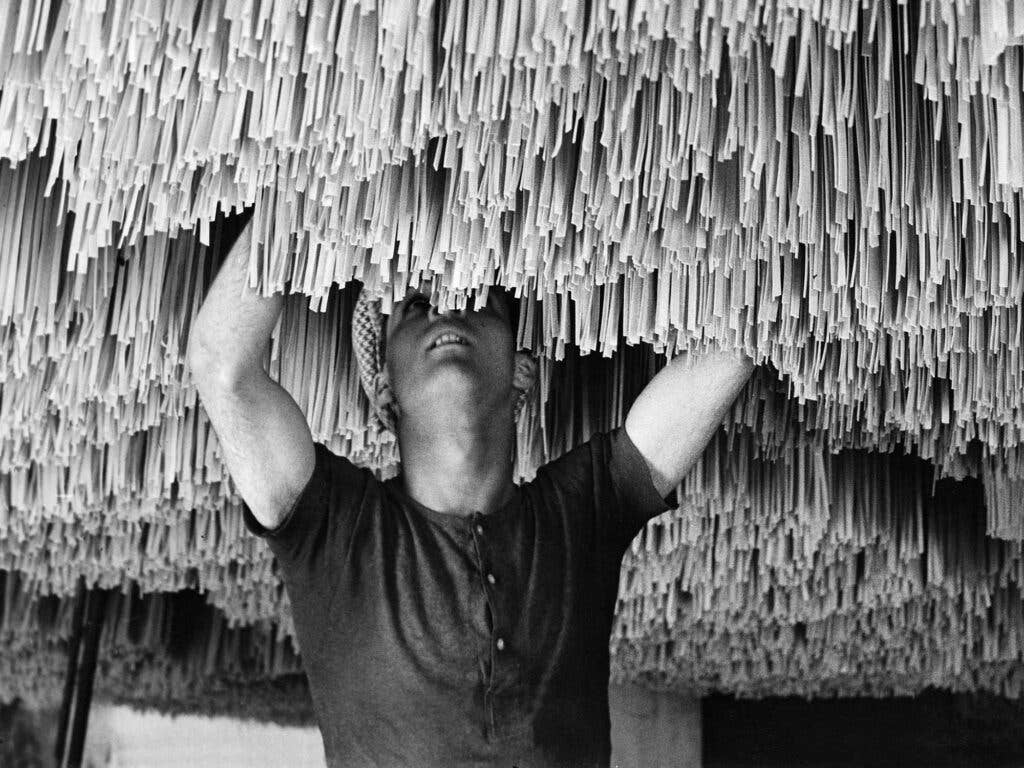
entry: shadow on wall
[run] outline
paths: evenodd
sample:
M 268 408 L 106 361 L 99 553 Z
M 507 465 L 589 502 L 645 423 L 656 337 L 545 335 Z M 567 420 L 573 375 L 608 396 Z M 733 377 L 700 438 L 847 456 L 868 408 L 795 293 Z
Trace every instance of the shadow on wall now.
M 703 699 L 704 768 L 841 768 L 895 766 L 902 768 L 1019 768 L 1024 765 L 1024 702 L 985 694 L 959 694 L 929 689 L 917 697 L 825 699 L 773 698 L 754 700 L 715 695 Z
M 54 741 L 58 716 L 57 711 L 33 712 L 25 708 L 18 699 L 11 703 L 0 705 L 0 766 L 7 768 L 49 768 L 53 765 Z

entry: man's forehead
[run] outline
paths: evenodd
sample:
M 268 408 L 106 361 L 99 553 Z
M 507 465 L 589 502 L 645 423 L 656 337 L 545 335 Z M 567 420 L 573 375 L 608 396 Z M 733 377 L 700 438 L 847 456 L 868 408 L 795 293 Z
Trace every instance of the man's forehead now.
M 417 282 L 411 283 L 407 288 L 404 296 L 403 301 L 415 295 L 419 294 L 426 295 L 429 299 L 434 294 L 434 286 L 432 280 L 428 278 L 424 278 Z M 502 286 L 495 285 L 487 287 L 487 295 L 489 299 L 492 296 L 496 297 L 504 306 L 509 307 L 511 296 Z M 475 305 L 476 297 L 482 294 L 483 290 L 467 295 L 466 306 L 472 309 Z
M 422 278 L 417 282 L 413 282 L 409 284 L 406 290 L 405 295 L 406 298 L 416 293 L 425 293 L 429 295 L 433 289 L 432 281 L 427 278 Z

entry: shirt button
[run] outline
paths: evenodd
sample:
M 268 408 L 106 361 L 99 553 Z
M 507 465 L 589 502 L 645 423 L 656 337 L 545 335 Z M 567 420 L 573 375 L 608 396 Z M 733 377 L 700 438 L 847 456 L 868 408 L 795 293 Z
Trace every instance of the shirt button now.
M 484 531 L 483 526 L 479 523 L 475 525 L 475 530 L 478 535 L 483 535 Z
M 486 574 L 486 578 L 489 584 L 494 585 L 496 581 L 495 576 L 491 573 Z
M 505 647 L 505 643 L 503 638 L 499 637 L 496 642 L 496 646 L 497 650 L 502 651 Z

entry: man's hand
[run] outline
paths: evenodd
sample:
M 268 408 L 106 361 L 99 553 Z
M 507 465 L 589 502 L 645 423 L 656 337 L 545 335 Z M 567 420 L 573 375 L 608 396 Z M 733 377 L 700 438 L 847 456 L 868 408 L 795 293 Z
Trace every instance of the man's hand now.
M 751 359 L 741 352 L 714 352 L 701 355 L 681 354 L 673 359 L 651 380 L 632 405 L 625 422 L 625 430 L 647 462 L 655 488 L 663 498 L 676 487 L 702 453 L 755 367 Z

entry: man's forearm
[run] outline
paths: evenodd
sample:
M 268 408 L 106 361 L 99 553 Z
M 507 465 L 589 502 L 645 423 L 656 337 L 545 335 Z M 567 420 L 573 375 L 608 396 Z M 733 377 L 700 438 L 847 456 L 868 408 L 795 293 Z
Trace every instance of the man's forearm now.
M 229 252 L 206 296 L 190 331 L 187 356 L 194 376 L 213 375 L 220 377 L 242 376 L 263 368 L 263 355 L 284 304 L 284 298 L 281 294 L 265 298 L 249 287 L 246 279 L 253 227 L 251 218 L 245 225 Z

